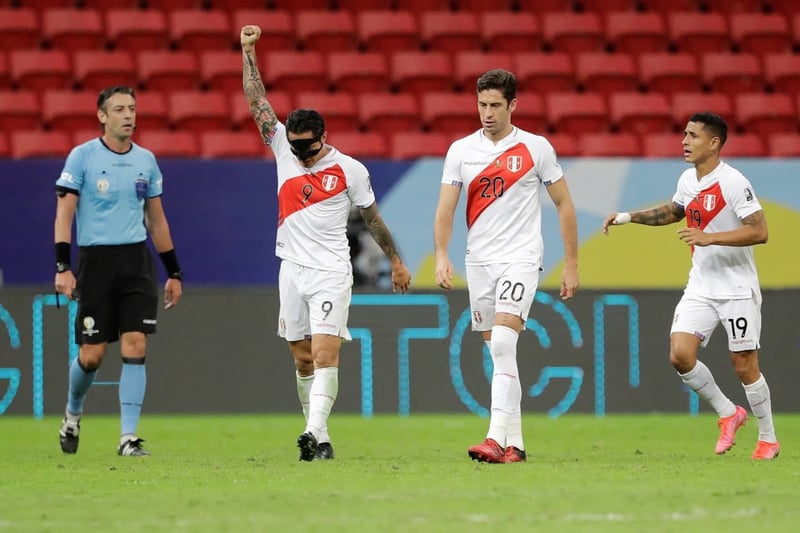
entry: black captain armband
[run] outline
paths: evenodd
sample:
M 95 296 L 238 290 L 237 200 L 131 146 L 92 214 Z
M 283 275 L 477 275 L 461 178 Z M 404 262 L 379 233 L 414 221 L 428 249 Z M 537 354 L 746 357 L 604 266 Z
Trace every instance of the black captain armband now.
M 163 264 L 167 272 L 169 278 L 176 279 L 182 282 L 183 278 L 183 273 L 180 268 L 175 250 L 173 249 L 159 254 Z
M 61 273 L 70 270 L 71 260 L 71 244 L 68 242 L 57 242 L 55 245 L 56 267 L 56 272 Z

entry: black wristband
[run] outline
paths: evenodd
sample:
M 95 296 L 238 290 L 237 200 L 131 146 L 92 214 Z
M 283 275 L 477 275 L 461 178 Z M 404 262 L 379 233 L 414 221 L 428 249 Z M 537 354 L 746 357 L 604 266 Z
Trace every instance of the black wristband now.
M 56 263 L 69 266 L 71 263 L 71 244 L 68 242 L 56 242 L 55 245 L 55 251 Z
M 169 278 L 182 280 L 183 274 L 180 268 L 175 250 L 173 249 L 159 254 L 163 264 L 167 272 Z

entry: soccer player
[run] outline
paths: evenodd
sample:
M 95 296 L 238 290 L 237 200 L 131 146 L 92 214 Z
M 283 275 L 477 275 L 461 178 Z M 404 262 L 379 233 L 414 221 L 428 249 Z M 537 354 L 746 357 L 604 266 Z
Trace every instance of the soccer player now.
M 86 395 L 101 364 L 109 343 L 119 340 L 123 364 L 119 384 L 121 433 L 117 454 L 125 456 L 149 456 L 136 434 L 146 388 L 145 360 L 147 336 L 156 332 L 158 299 L 155 264 L 145 243 L 148 231 L 168 274 L 165 290 L 165 310 L 178 304 L 182 294 L 182 275 L 162 203 L 162 174 L 152 152 L 131 141 L 136 125 L 136 103 L 134 90 L 126 86 L 114 86 L 103 90 L 97 98 L 97 115 L 103 132 L 100 137 L 73 148 L 56 183 L 57 205 L 55 225 L 56 292 L 79 301 L 74 334 L 81 350 L 69 369 L 69 392 L 65 415 L 60 430 L 60 445 L 64 453 L 73 454 L 77 452 L 81 419 Z M 71 268 L 71 227 L 77 213 L 77 241 L 80 251 L 76 277 Z
M 337 395 L 339 355 L 343 339 L 351 340 L 347 327 L 353 280 L 346 230 L 347 220 L 352 204 L 358 207 L 370 233 L 391 262 L 393 291 L 407 292 L 412 277 L 398 254 L 391 234 L 380 216 L 366 166 L 326 144 L 327 134 L 322 116 L 312 109 L 296 109 L 288 115 L 285 125 L 280 122 L 266 97 L 266 92 L 257 65 L 255 46 L 261 35 L 261 29 L 253 24 L 242 27 L 240 37 L 243 56 L 243 89 L 263 141 L 274 151 L 277 167 L 277 185 L 279 216 L 275 254 L 282 260 L 279 275 L 280 304 L 278 334 L 287 340 L 296 368 L 297 391 L 306 421 L 306 428 L 297 440 L 300 460 L 331 459 L 335 456 L 326 424 Z
M 631 222 L 653 226 L 667 225 L 687 218 L 687 226 L 676 231 L 680 239 L 692 248 L 692 266 L 684 293 L 675 310 L 670 335 L 670 361 L 684 383 L 710 404 L 718 414 L 719 437 L 714 452 L 722 455 L 734 446 L 736 431 L 748 420 L 745 409 L 734 404 L 717 386 L 709 368 L 697 358 L 699 347 L 707 345 L 716 326 L 721 322 L 727 333 L 731 362 L 743 386 L 752 411 L 757 418 L 759 437 L 752 459 L 774 459 L 780 450 L 773 423 L 769 386 L 759 369 L 758 354 L 761 326 L 761 294 L 752 246 L 768 242 L 768 228 L 762 208 L 749 181 L 738 171 L 719 159 L 727 137 L 727 124 L 721 116 L 705 112 L 690 116 L 682 143 L 684 160 L 694 166 L 681 174 L 671 203 L 637 212 L 612 214 L 603 222 L 603 233 L 608 234 L 609 225 L 619 225 Z
M 482 128 L 452 144 L 446 156 L 434 226 L 436 282 L 441 288 L 452 288 L 453 266 L 448 255 L 455 211 L 462 187 L 466 190 L 467 236 L 466 269 L 473 330 L 480 331 L 492 357 L 494 368 L 491 384 L 491 415 L 488 433 L 483 442 L 468 449 L 469 456 L 481 462 L 498 463 L 522 462 L 526 460 L 521 424 L 521 386 L 517 366 L 517 344 L 519 333 L 523 330 L 537 289 L 543 258 L 543 242 L 541 232 L 541 192 L 543 184 L 557 209 L 565 253 L 565 266 L 562 276 L 560 292 L 562 298 L 570 299 L 580 286 L 577 262 L 577 226 L 574 205 L 554 149 L 546 138 L 519 129 L 512 124 L 511 116 L 517 105 L 517 82 L 513 73 L 499 69 L 486 72 L 477 80 L 477 106 Z

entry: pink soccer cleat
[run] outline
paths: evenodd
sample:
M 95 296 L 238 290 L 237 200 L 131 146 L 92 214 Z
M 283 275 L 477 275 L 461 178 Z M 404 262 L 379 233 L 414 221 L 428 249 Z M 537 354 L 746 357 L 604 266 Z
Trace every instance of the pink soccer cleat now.
M 718 419 L 718 425 L 720 429 L 720 435 L 716 445 L 715 454 L 723 454 L 732 448 L 735 443 L 735 435 L 737 430 L 747 422 L 747 412 L 740 406 L 736 406 L 736 410 L 734 414 L 728 417 Z
M 527 456 L 525 451 L 520 449 L 513 446 L 508 446 L 505 450 L 504 456 L 501 462 L 506 463 L 527 462 Z
M 505 450 L 495 440 L 487 438 L 481 444 L 475 445 L 469 448 L 468 453 L 471 458 L 480 462 L 497 463 L 504 463 Z
M 755 449 L 752 455 L 752 459 L 759 460 L 770 460 L 778 457 L 780 450 L 780 445 L 777 441 L 773 443 L 764 441 L 758 441 Z

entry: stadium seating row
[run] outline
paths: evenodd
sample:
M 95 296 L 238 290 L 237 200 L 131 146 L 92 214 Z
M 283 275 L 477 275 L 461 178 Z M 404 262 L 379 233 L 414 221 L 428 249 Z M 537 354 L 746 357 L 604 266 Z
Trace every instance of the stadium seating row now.
M 105 47 L 131 50 L 177 48 L 190 51 L 223 50 L 237 47 L 240 27 L 245 24 L 258 24 L 265 28 L 265 45 L 272 49 L 303 49 L 329 52 L 359 49 L 380 52 L 399 50 L 429 49 L 438 51 L 485 50 L 510 52 L 539 50 L 570 52 L 614 50 L 630 52 L 679 50 L 693 52 L 740 50 L 757 53 L 788 51 L 800 45 L 800 7 L 792 16 L 776 12 L 766 13 L 673 12 L 668 14 L 628 11 L 601 14 L 593 12 L 527 12 L 495 11 L 479 13 L 470 11 L 425 11 L 416 16 L 411 11 L 296 11 L 238 10 L 234 11 L 189 9 L 167 12 L 155 10 L 111 9 L 105 12 L 95 9 L 51 8 L 39 14 L 31 8 L 11 9 L 0 9 L 0 45 L 4 49 L 44 47 L 65 50 L 92 50 Z
M 263 146 L 255 130 L 246 132 L 208 131 L 195 134 L 187 131 L 163 131 L 137 132 L 134 140 L 153 151 L 159 157 L 251 158 L 256 157 L 272 158 L 271 151 Z M 573 156 L 682 157 L 681 135 L 677 133 L 658 133 L 641 136 L 630 133 L 592 133 L 579 136 L 555 134 L 548 137 L 560 156 Z M 443 133 L 399 132 L 386 136 L 376 133 L 358 133 L 337 132 L 330 134 L 329 142 L 344 152 L 359 158 L 378 158 L 411 159 L 427 156 L 443 157 L 453 138 Z M 34 130 L 13 132 L 7 135 L 0 131 L 0 157 L 26 158 L 43 157 L 64 158 L 74 145 L 98 136 L 98 129 L 92 129 L 71 133 L 58 130 L 48 131 Z M 751 134 L 730 136 L 723 150 L 724 157 L 800 157 L 800 135 L 794 133 L 772 134 L 767 139 Z

